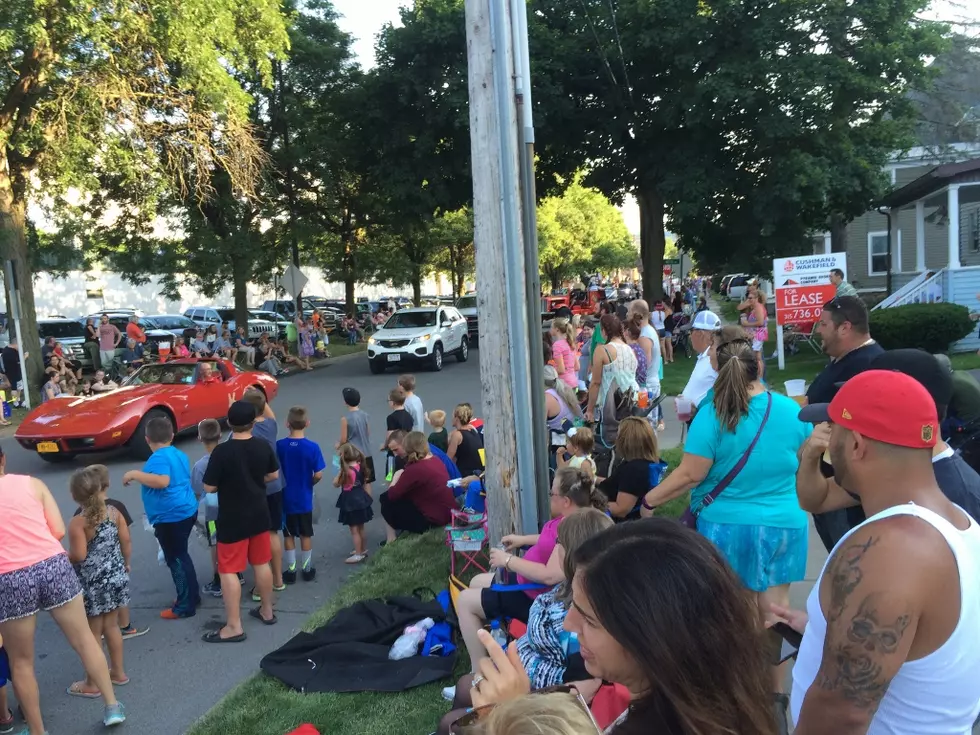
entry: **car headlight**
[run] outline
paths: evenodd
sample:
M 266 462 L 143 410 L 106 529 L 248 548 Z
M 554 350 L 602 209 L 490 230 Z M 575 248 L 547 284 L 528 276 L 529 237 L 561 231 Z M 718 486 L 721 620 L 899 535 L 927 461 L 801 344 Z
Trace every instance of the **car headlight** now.
M 411 340 L 410 344 L 426 342 L 432 339 L 432 334 L 424 334 L 426 335 L 417 336 Z
M 368 339 L 368 344 L 375 344 L 376 340 L 373 336 Z

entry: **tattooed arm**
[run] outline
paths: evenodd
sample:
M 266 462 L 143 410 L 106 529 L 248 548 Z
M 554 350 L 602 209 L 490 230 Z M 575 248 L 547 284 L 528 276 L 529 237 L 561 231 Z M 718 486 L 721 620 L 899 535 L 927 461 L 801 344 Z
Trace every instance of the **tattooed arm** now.
M 865 735 L 892 679 L 906 660 L 916 634 L 921 606 L 921 595 L 917 594 L 916 574 L 908 569 L 909 557 L 901 536 L 876 523 L 856 533 L 837 551 L 821 581 L 820 600 L 828 623 L 821 665 L 814 682 L 806 693 L 795 735 Z

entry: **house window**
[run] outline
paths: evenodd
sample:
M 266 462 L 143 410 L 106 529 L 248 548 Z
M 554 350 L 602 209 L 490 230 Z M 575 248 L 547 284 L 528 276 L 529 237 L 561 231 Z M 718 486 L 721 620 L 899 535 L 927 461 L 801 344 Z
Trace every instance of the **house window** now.
M 972 252 L 980 252 L 980 209 L 975 209 L 968 214 L 969 230 L 969 237 L 970 247 Z
M 888 231 L 883 231 L 868 233 L 868 274 L 872 276 L 885 275 L 888 269 Z M 892 272 L 901 272 L 901 231 L 897 230 L 892 246 Z

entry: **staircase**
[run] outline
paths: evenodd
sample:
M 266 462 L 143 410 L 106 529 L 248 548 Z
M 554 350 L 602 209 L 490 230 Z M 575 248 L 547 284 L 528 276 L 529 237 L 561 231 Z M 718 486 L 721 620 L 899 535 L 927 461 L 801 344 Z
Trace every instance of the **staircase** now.
M 874 306 L 872 310 L 916 303 L 931 303 L 944 301 L 944 276 L 947 269 L 941 269 L 937 271 L 925 271 L 898 290 Z

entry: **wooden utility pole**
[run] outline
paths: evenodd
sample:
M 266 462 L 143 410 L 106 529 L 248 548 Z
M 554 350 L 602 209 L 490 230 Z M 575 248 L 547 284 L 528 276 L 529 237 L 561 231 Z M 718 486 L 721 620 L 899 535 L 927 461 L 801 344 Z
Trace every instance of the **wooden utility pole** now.
M 529 343 L 529 316 L 539 323 L 539 314 L 528 315 L 525 289 L 518 123 L 514 78 L 512 18 L 508 0 L 466 0 L 469 101 L 474 200 L 474 233 L 480 339 L 479 349 L 486 456 L 486 484 L 491 540 L 496 544 L 502 536 L 515 531 L 537 533 L 533 431 L 545 429 L 532 426 Z

